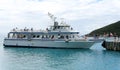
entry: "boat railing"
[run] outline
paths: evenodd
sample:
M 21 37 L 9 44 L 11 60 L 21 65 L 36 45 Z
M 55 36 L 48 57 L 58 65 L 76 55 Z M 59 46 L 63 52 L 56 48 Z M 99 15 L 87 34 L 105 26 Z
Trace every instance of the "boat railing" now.
M 88 37 L 89 41 L 105 41 L 103 40 L 111 42 L 115 41 L 116 42 L 120 42 L 120 37 L 100 37 L 96 38 L 92 37 Z
M 28 30 L 21 29 L 17 30 L 19 29 L 15 30 L 11 30 L 11 32 L 49 32 L 46 30 L 40 30 L 42 29 L 37 30 L 33 30 L 27 29 Z
M 16 29 L 18 30 L 11 30 L 11 32 L 48 32 L 52 30 L 41 30 L 43 29 L 35 30 L 31 30 L 27 29 L 29 30 L 19 29 L 20 30 Z M 64 32 L 68 31 L 69 32 L 73 32 L 73 30 L 69 30 L 65 29 L 67 30 L 63 29 L 59 30 L 59 29 L 52 32 L 56 32 L 60 31 Z

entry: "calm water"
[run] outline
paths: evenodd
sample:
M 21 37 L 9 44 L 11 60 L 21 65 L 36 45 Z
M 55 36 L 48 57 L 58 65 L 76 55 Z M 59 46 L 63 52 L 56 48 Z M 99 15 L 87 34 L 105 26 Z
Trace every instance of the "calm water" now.
M 0 52 L 0 70 L 120 70 L 120 52 L 108 51 L 104 50 L 100 45 L 101 44 L 97 44 L 91 47 L 93 48 L 89 49 L 55 49 L 33 48 L 3 48 L 2 43 L 1 41 Z

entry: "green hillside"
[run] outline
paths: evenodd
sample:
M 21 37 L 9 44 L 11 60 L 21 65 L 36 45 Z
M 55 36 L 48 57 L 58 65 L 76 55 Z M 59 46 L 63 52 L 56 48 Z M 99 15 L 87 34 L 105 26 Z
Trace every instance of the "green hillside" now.
M 111 25 L 106 26 L 96 30 L 93 31 L 88 35 L 93 36 L 94 34 L 103 35 L 105 33 L 110 33 L 110 32 L 114 34 L 115 33 L 120 36 L 120 21 L 118 21 L 118 22 L 110 24 Z

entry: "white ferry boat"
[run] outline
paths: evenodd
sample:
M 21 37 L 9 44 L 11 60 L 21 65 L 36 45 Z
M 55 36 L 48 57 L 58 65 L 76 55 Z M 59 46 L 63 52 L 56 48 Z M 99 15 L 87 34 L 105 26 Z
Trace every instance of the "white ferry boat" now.
M 62 21 L 63 22 L 59 23 L 54 19 L 56 19 L 53 15 L 49 13 L 50 18 L 53 19 L 54 23 L 53 21 L 54 25 L 53 25 L 48 28 L 45 29 L 47 30 L 34 30 L 33 28 L 29 29 L 25 28 L 24 29 L 20 29 L 16 28 L 9 32 L 7 37 L 4 40 L 4 44 L 2 44 L 6 47 L 31 47 L 35 48 L 33 47 L 49 48 L 89 48 L 96 42 L 92 41 L 91 41 L 86 38 L 82 38 L 79 36 L 79 32 L 75 32 L 71 26 Z

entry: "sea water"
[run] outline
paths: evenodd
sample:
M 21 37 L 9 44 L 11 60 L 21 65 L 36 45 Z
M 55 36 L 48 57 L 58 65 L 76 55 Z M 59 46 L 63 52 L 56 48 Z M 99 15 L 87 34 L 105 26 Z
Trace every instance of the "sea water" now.
M 0 70 L 120 70 L 120 52 L 112 51 L 108 51 L 103 48 L 102 47 L 100 43 L 98 43 L 94 45 L 89 49 L 59 49 L 41 48 L 6 48 L 2 46 L 2 42 L 0 42 Z

